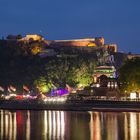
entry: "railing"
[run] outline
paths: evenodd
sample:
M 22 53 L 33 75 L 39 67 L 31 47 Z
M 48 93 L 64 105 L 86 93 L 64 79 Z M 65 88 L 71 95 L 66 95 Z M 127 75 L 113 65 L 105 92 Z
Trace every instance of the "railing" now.
M 67 100 L 73 101 L 72 100 L 74 101 L 75 100 L 86 101 L 97 100 L 102 101 L 100 100 L 105 101 L 131 101 L 129 102 L 133 101 L 140 102 L 140 98 L 131 99 L 130 97 L 113 97 L 99 96 L 91 96 L 87 97 L 77 97 L 73 99 L 72 98 Z

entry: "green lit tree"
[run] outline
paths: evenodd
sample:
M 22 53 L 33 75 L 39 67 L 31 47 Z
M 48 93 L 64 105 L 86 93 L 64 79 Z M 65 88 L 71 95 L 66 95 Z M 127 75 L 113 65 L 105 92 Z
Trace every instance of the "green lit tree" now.
M 80 68 L 75 69 L 75 73 L 74 71 L 75 75 L 74 78 L 76 82 L 78 87 L 82 86 L 83 87 L 90 85 L 92 81 L 92 76 L 89 72 L 89 69 L 87 65 L 86 64 L 82 64 Z
M 45 93 L 50 92 L 53 87 L 53 83 L 52 85 L 51 81 L 47 81 L 45 77 L 38 77 L 40 78 L 34 81 L 34 86 L 38 89 L 40 93 Z
M 67 85 L 74 87 L 75 87 L 84 86 L 82 87 L 89 86 L 92 82 L 92 76 L 95 65 L 95 60 L 93 59 L 88 59 L 88 55 L 86 59 L 84 57 L 80 56 L 81 57 L 71 58 L 57 58 L 50 61 L 46 64 L 46 79 L 47 79 L 52 82 L 55 86 L 59 88 L 63 88 Z

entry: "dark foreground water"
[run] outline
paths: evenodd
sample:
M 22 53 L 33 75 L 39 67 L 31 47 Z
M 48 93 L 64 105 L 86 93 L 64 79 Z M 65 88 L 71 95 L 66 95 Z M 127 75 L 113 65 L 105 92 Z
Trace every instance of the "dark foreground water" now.
M 56 140 L 139 140 L 140 138 L 140 113 L 130 112 L 122 112 L 118 113 L 114 112 L 82 112 L 60 111 L 8 111 L 0 110 L 0 140 Z

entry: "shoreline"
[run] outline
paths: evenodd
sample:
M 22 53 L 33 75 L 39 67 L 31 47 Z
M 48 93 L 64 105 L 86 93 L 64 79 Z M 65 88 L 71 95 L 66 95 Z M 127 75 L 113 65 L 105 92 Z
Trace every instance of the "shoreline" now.
M 128 111 L 136 112 L 140 112 L 140 101 L 111 101 L 97 100 L 93 100 L 91 101 L 85 101 L 73 102 L 55 103 L 44 103 L 36 101 L 32 102 L 28 102 L 22 101 L 24 102 L 14 101 L 0 101 L 0 109 L 9 110 L 53 110 L 70 111 L 95 111 L 112 112 L 130 112 Z

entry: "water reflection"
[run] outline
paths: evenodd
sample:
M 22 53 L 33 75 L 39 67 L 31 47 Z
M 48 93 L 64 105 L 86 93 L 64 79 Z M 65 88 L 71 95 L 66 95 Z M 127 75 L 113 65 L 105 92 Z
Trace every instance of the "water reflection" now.
M 140 126 L 140 114 L 135 113 L 131 113 L 127 114 L 125 112 L 125 119 L 124 124 L 125 128 L 124 126 L 125 138 L 125 140 L 127 140 L 130 136 L 130 140 L 139 140 L 140 136 L 139 128 Z
M 122 139 L 127 140 L 139 140 L 140 136 L 140 130 L 139 132 L 140 124 L 140 113 L 131 112 L 115 113 L 109 112 L 111 113 L 103 112 L 89 112 L 89 113 L 91 117 L 89 125 L 90 129 L 90 139 L 92 140 L 96 139 L 97 140 L 103 140 L 101 139 L 110 140 L 118 140 Z
M 122 139 L 127 140 L 138 140 L 140 137 L 140 113 L 130 112 L 114 113 L 116 112 L 88 112 L 54 111 L 12 111 L 0 110 L 0 140 L 17 140 L 15 139 L 23 140 L 21 139 L 28 140 L 33 140 L 31 139 L 38 140 L 38 139 L 45 140 L 99 140 L 118 140 Z
M 92 113 L 93 112 L 89 112 L 91 117 L 90 122 L 90 131 L 91 137 L 90 135 L 91 139 L 92 140 L 101 140 L 101 122 L 99 121 L 101 121 L 99 116 L 100 116 L 98 112 Z
M 0 113 L 0 136 L 1 140 L 5 139 L 12 140 L 16 140 L 16 113 L 9 113 L 11 112 L 1 110 Z
M 53 140 L 51 139 L 58 140 L 64 140 L 65 130 L 65 112 L 59 111 L 39 111 L 41 112 L 35 111 L 19 111 L 13 112 L 1 110 L 0 113 L 0 139 L 3 140 L 9 140 L 24 139 L 29 140 L 33 138 L 36 139 L 44 139 L 44 140 L 48 139 Z
M 45 123 L 44 121 L 45 126 L 44 124 L 45 130 L 44 128 L 45 132 L 43 133 L 47 134 L 48 132 L 48 137 L 44 137 L 44 139 L 50 138 L 49 139 L 51 140 L 52 139 L 56 140 L 54 139 L 60 140 L 64 140 L 65 132 L 65 113 L 61 111 L 45 111 L 44 117 Z M 48 122 L 48 126 L 47 124 Z

